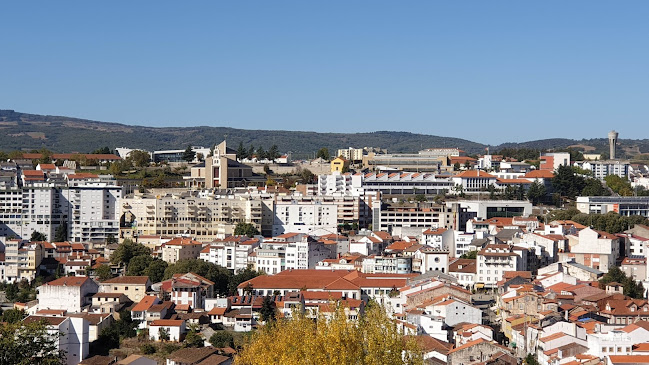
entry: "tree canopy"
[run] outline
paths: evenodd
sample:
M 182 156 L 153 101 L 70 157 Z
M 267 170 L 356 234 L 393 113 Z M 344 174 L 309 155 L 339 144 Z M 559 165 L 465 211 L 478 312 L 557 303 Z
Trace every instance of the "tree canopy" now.
M 39 364 L 46 364 L 50 365 L 65 364 L 65 353 L 58 350 L 58 340 L 59 334 L 53 333 L 48 333 L 46 322 L 41 321 L 28 323 L 20 322 L 8 323 L 4 322 L 0 323 L 0 364 L 24 365 Z
M 32 232 L 32 233 L 29 241 L 35 242 L 46 241 L 47 239 L 46 235 L 40 232 L 36 231 Z
M 405 339 L 398 330 L 396 323 L 388 318 L 383 308 L 377 305 L 371 305 L 366 308 L 364 316 L 355 321 L 348 320 L 343 307 L 338 305 L 331 317 L 318 316 L 316 321 L 299 312 L 294 312 L 291 319 L 281 318 L 264 326 L 254 333 L 235 359 L 236 364 L 408 364 L 423 364 L 422 352 L 414 339 Z
M 260 233 L 259 231 L 252 223 L 240 222 L 235 226 L 234 234 L 237 235 L 244 235 L 250 237 L 261 234 Z
M 599 285 L 601 289 L 605 289 L 607 284 L 612 282 L 616 282 L 623 285 L 623 294 L 628 296 L 632 298 L 640 299 L 644 299 L 644 288 L 642 283 L 634 281 L 633 278 L 629 277 L 617 266 L 614 266 L 608 269 L 610 270 L 599 280 Z
M 142 255 L 150 255 L 150 250 L 145 246 L 141 244 L 134 242 L 129 239 L 125 239 L 116 249 L 111 256 L 111 262 L 114 264 L 123 264 L 128 267 L 129 263 L 134 257 Z
M 188 145 L 186 149 L 183 153 L 181 158 L 186 161 L 189 162 L 193 161 L 196 155 L 196 152 L 192 149 L 191 145 Z

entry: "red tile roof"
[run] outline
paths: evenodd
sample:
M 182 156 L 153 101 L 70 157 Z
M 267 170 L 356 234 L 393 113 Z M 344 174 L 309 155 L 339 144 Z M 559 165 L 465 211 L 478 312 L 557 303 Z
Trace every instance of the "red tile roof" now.
M 63 277 L 52 281 L 45 284 L 43 285 L 54 286 L 81 286 L 88 281 L 91 280 L 89 277 L 79 277 L 75 276 L 73 277 Z

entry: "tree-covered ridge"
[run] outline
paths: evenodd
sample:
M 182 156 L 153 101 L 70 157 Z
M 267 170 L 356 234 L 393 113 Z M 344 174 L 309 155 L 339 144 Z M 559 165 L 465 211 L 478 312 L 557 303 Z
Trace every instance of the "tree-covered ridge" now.
M 200 126 L 192 127 L 170 127 L 158 128 L 110 123 L 60 116 L 47 116 L 15 112 L 11 110 L 0 110 L 0 144 L 5 152 L 19 149 L 26 150 L 45 148 L 61 153 L 70 152 L 87 152 L 96 151 L 98 146 L 138 148 L 148 150 L 173 149 L 183 149 L 188 145 L 200 145 L 209 147 L 225 139 L 233 149 L 241 143 L 246 146 L 263 146 L 266 150 L 275 144 L 280 152 L 292 151 L 295 157 L 312 157 L 317 150 L 324 147 L 333 153 L 338 149 L 352 146 L 385 148 L 390 152 L 414 152 L 423 148 L 442 147 L 457 147 L 471 154 L 484 153 L 487 145 L 457 138 L 427 135 L 407 132 L 381 131 L 365 133 L 321 133 L 305 131 L 263 130 L 251 130 L 223 127 Z M 566 149 L 570 146 L 578 144 L 593 146 L 599 152 L 607 152 L 608 142 L 606 138 L 588 140 L 556 139 L 549 139 L 517 143 L 507 143 L 491 147 L 491 153 L 504 149 L 523 149 L 533 150 Z M 620 148 L 635 146 L 640 153 L 649 152 L 649 139 L 636 140 L 620 139 Z

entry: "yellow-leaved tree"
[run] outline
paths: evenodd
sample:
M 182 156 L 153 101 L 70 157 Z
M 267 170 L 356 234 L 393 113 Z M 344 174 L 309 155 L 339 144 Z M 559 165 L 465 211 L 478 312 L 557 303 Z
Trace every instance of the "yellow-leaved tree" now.
M 371 305 L 366 308 L 364 315 L 356 321 L 348 320 L 343 306 L 338 304 L 330 317 L 319 315 L 315 320 L 299 312 L 294 312 L 291 319 L 279 319 L 264 326 L 254 333 L 235 359 L 236 365 L 273 365 L 282 364 L 309 365 L 313 364 L 360 365 L 423 364 L 423 354 L 415 339 L 405 339 L 398 329 L 396 323 L 387 316 L 383 308 L 377 305 Z

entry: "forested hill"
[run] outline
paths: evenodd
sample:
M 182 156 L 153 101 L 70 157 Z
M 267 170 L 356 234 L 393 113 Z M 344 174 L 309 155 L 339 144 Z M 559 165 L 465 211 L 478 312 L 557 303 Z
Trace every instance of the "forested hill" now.
M 470 154 L 482 153 L 487 145 L 458 138 L 445 137 L 402 132 L 381 131 L 365 133 L 323 133 L 303 131 L 263 130 L 251 130 L 222 127 L 199 126 L 195 127 L 170 127 L 156 128 L 95 121 L 61 116 L 48 116 L 16 112 L 12 110 L 0 110 L 0 149 L 4 151 L 17 150 L 28 150 L 44 148 L 58 152 L 89 152 L 105 145 L 112 149 L 118 147 L 139 148 L 149 150 L 172 149 L 181 149 L 191 145 L 208 147 L 227 139 L 229 146 L 236 148 L 241 141 L 247 148 L 251 145 L 267 148 L 274 144 L 283 152 L 291 151 L 295 157 L 309 155 L 320 148 L 327 147 L 333 154 L 337 148 L 358 147 L 376 147 L 386 149 L 390 152 L 415 152 L 423 148 L 442 147 L 457 147 Z M 565 139 L 551 139 L 541 141 L 507 144 L 500 146 L 491 146 L 490 151 L 494 152 L 503 147 L 518 148 L 562 148 L 583 142 Z M 640 144 L 642 152 L 649 152 L 649 141 L 643 139 Z M 601 142 L 597 140 L 598 147 L 605 146 L 606 142 L 603 138 Z

